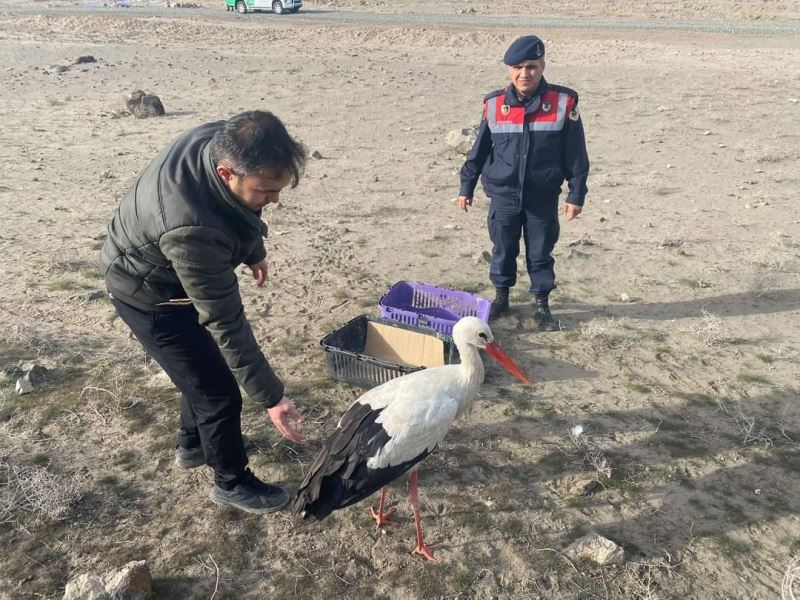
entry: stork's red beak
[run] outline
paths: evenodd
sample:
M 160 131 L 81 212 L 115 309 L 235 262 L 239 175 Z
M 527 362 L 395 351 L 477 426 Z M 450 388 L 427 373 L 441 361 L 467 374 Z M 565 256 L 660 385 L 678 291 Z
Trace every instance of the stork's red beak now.
M 487 353 L 510 373 L 526 384 L 532 385 L 533 384 L 525 375 L 521 370 L 496 342 L 486 344 L 485 349 Z

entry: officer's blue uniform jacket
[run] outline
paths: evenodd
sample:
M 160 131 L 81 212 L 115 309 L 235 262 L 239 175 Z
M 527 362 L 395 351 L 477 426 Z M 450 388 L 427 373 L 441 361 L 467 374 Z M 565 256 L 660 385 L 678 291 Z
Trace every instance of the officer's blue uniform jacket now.
M 486 195 L 495 201 L 512 201 L 520 207 L 523 203 L 557 201 L 563 181 L 567 179 L 569 190 L 567 203 L 582 206 L 586 195 L 589 164 L 583 127 L 578 109 L 578 94 L 569 88 L 548 84 L 543 77 L 536 93 L 524 103 L 519 101 L 513 86 L 490 93 L 484 100 L 484 112 L 477 138 L 461 171 L 460 195 L 472 198 L 479 176 Z
M 460 196 L 472 197 L 479 178 L 491 203 L 487 216 L 487 226 L 494 247 L 489 271 L 490 279 L 497 288 L 510 288 L 516 284 L 520 236 L 525 240 L 527 270 L 531 280 L 530 292 L 547 295 L 556 285 L 552 252 L 559 236 L 558 199 L 565 178 L 569 188 L 567 203 L 582 206 L 587 192 L 586 184 L 589 168 L 583 127 L 578 109 L 578 94 L 570 89 L 549 84 L 543 78 L 533 97 L 521 102 L 512 86 L 490 93 L 484 100 L 484 112 L 477 138 L 461 171 Z

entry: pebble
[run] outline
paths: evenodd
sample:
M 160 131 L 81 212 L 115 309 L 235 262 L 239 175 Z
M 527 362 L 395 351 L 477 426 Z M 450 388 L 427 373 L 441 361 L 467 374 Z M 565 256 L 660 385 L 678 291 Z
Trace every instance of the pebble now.
M 89 302 L 98 300 L 104 297 L 107 294 L 102 290 L 95 289 L 93 290 L 88 290 L 71 296 L 71 299 L 85 302 Z
M 591 258 L 589 254 L 579 251 L 573 248 L 571 248 L 565 257 L 568 259 L 577 258 L 582 259 L 586 259 Z

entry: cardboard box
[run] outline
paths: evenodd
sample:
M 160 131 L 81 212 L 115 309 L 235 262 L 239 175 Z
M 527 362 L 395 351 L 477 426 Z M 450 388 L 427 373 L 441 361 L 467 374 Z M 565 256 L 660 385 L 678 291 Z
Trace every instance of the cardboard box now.
M 409 367 L 436 367 L 445 365 L 445 347 L 443 341 L 433 336 L 376 322 L 368 322 L 367 327 L 367 335 L 364 350 L 364 354 L 389 363 L 398 364 Z

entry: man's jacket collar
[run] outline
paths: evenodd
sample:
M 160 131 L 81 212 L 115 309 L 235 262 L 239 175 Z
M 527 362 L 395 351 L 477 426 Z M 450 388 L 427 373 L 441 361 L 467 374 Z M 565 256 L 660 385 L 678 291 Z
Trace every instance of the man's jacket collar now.
M 207 180 L 222 209 L 233 217 L 233 222 L 239 229 L 260 231 L 263 237 L 267 237 L 267 225 L 261 219 L 261 210 L 253 211 L 244 206 L 231 194 L 229 190 L 220 179 L 210 156 L 210 144 L 206 144 L 202 152 L 203 164 Z

